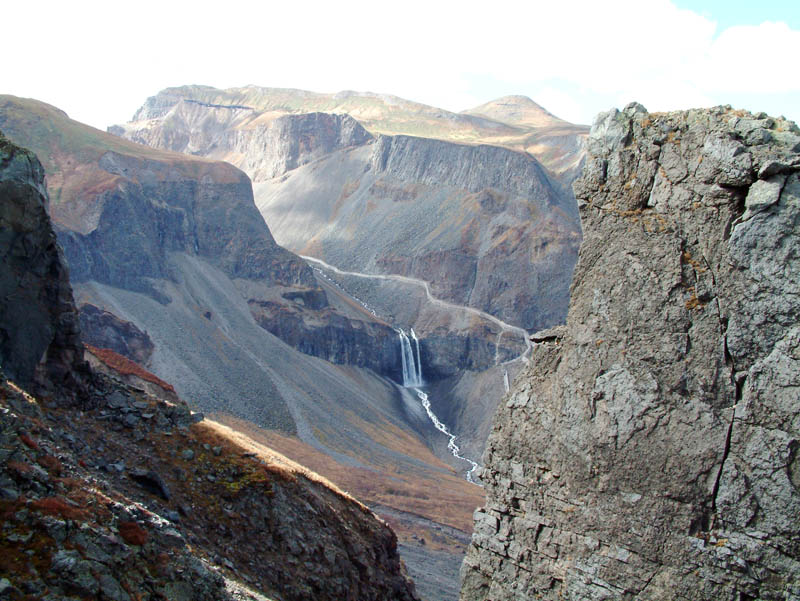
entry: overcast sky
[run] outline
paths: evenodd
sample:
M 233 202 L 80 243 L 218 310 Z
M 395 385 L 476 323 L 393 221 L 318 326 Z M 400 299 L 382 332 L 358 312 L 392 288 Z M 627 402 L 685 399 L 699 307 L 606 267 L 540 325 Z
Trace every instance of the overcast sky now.
M 800 1 L 708 0 L 602 0 L 514 0 L 439 2 L 435 0 L 283 2 L 149 0 L 82 2 L 28 0 L 4 3 L 2 13 L 4 58 L 0 74 L 0 92 L 40 99 L 62 108 L 73 118 L 103 129 L 108 125 L 128 120 L 147 97 L 170 85 L 199 84 L 226 87 L 251 84 L 326 92 L 349 90 L 388 93 L 458 112 L 507 94 L 527 95 L 555 114 L 572 122 L 589 123 L 597 112 L 637 100 L 653 111 L 727 104 L 800 120 Z

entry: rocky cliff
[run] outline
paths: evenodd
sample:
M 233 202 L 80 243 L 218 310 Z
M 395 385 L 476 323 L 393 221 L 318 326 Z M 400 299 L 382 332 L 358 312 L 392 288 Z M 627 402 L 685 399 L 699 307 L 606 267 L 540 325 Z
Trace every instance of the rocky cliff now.
M 224 163 L 190 158 L 171 153 L 143 152 L 141 147 L 69 120 L 61 111 L 43 103 L 6 96 L 0 97 L 0 125 L 12 139 L 23 140 L 46 157 L 45 166 L 51 175 L 49 182 L 53 201 L 50 211 L 70 266 L 73 281 L 95 281 L 156 296 L 166 302 L 152 282 L 156 279 L 175 279 L 166 267 L 168 254 L 180 252 L 204 258 L 233 278 L 259 279 L 269 284 L 315 286 L 314 278 L 306 264 L 277 245 L 253 205 L 251 184 L 245 174 Z M 221 222 L 234 227 L 220 227 Z
M 532 329 L 550 326 L 564 319 L 568 295 L 568 284 L 580 237 L 574 200 L 564 196 L 538 163 L 530 156 L 499 147 L 461 145 L 443 141 L 403 136 L 381 137 L 371 144 L 339 150 L 322 159 L 293 170 L 279 178 L 254 184 L 256 204 L 275 230 L 279 242 L 299 254 L 313 256 L 342 269 L 376 275 L 401 275 L 429 282 L 432 294 L 446 301 L 483 310 L 513 324 Z
M 519 379 L 496 416 L 485 456 L 486 507 L 476 512 L 473 541 L 462 569 L 462 599 L 793 599 L 800 596 L 798 412 L 800 289 L 797 284 L 800 210 L 800 131 L 792 122 L 725 108 L 650 115 L 638 104 L 600 115 L 591 130 L 586 168 L 575 186 L 585 235 L 576 269 L 566 326 L 537 336 L 531 366 Z
M 471 144 L 489 144 L 529 153 L 543 163 L 548 169 L 571 182 L 576 175 L 583 153 L 581 142 L 588 132 L 588 127 L 569 123 L 554 116 L 529 98 L 522 96 L 507 96 L 459 113 L 455 113 L 390 95 L 366 92 L 344 91 L 334 94 L 323 94 L 302 90 L 259 87 L 253 85 L 241 88 L 218 89 L 207 86 L 188 85 L 166 89 L 147 99 L 128 124 L 109 128 L 113 133 L 127 137 L 141 135 L 148 144 L 191 152 L 224 152 L 228 144 L 223 130 L 230 128 L 243 130 L 254 129 L 279 116 L 318 113 L 348 115 L 357 120 L 371 135 L 405 135 Z M 226 159 L 240 166 L 241 157 L 232 153 Z M 184 127 L 190 121 L 194 121 L 190 132 Z M 158 122 L 169 123 L 168 127 L 162 129 Z
M 47 214 L 48 199 L 44 181 L 44 170 L 34 154 L 13 144 L 0 133 L 0 257 L 0 288 L 4 292 L 0 301 L 0 365 L 7 374 L 21 384 L 39 393 L 49 394 L 54 387 L 80 394 L 85 385 L 84 380 L 86 368 L 83 362 L 83 349 L 79 336 L 79 325 L 69 282 L 69 276 Z

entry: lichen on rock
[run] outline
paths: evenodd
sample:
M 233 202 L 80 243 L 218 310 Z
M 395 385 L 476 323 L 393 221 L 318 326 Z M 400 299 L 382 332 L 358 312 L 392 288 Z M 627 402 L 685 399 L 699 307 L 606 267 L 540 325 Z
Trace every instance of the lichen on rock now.
M 567 325 L 560 338 L 538 337 L 528 372 L 522 375 L 498 412 L 485 456 L 486 507 L 476 512 L 475 534 L 462 570 L 462 599 L 788 599 L 800 596 L 800 457 L 800 394 L 800 287 L 797 276 L 800 259 L 800 133 L 795 123 L 722 107 L 671 113 L 649 113 L 639 104 L 599 115 L 591 131 L 584 174 L 574 185 L 585 233 L 572 286 Z

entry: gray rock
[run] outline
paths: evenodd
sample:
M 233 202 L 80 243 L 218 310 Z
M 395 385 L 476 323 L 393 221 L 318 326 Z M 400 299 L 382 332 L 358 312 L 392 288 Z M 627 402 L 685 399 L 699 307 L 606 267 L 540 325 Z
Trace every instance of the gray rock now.
M 794 125 L 782 120 L 744 114 L 725 108 L 650 115 L 635 109 L 600 115 L 592 130 L 587 167 L 575 186 L 585 233 L 575 273 L 566 328 L 560 336 L 536 336 L 531 363 L 497 413 L 485 456 L 486 507 L 475 514 L 475 533 L 462 569 L 462 600 L 584 599 L 794 599 L 800 582 L 800 486 L 800 418 L 800 279 L 800 179 Z
M 151 470 L 138 469 L 130 470 L 129 477 L 147 490 L 159 496 L 165 500 L 169 500 L 171 496 L 170 491 L 167 485 L 159 474 Z
M 49 202 L 45 185 L 43 168 L 33 153 L 13 144 L 0 133 L 0 196 L 3 200 L 0 210 L 0 247 L 3 253 L 0 270 L 0 361 L 7 376 L 33 392 L 41 392 L 51 396 L 54 386 L 84 395 L 88 370 L 83 360 L 83 348 L 80 338 L 80 330 L 66 266 L 46 210 Z M 65 394 L 59 397 L 67 401 L 70 396 Z

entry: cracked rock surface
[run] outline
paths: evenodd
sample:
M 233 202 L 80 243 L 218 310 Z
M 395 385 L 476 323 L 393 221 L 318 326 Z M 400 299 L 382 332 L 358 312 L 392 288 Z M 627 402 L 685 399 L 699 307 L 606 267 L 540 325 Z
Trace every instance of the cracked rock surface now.
M 584 175 L 574 184 L 585 235 L 574 277 L 566 328 L 536 338 L 531 365 L 498 411 L 484 458 L 487 504 L 475 514 L 475 532 L 462 571 L 462 599 L 800 599 L 800 304 L 800 131 L 794 123 L 724 107 L 651 115 L 639 104 L 601 114 L 592 127 Z

